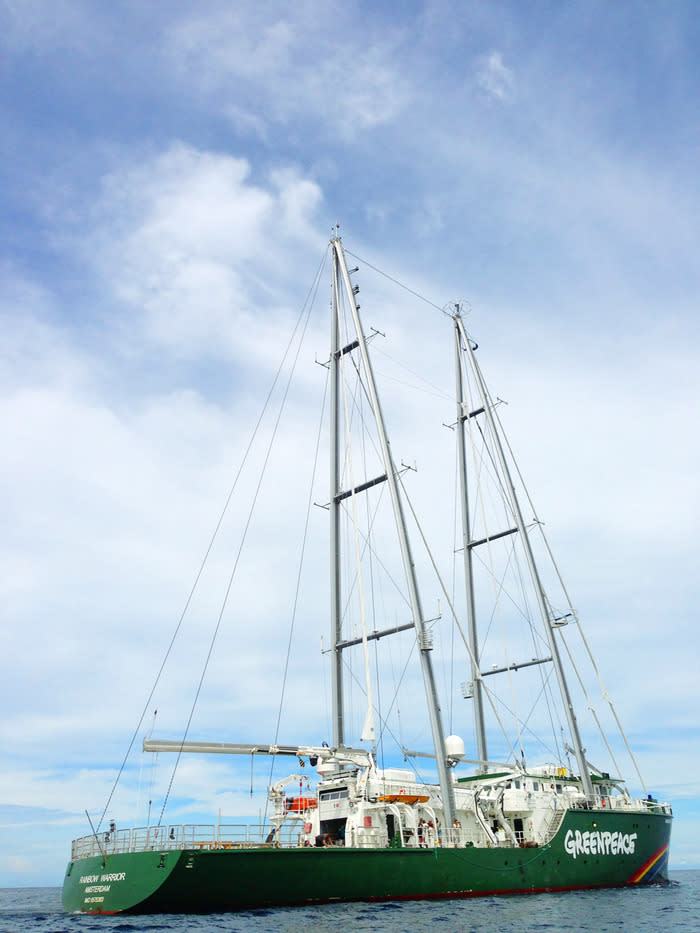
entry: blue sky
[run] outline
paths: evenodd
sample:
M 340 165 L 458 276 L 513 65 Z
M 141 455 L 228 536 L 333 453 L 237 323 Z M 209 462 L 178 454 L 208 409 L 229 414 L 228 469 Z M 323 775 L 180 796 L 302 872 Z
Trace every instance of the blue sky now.
M 469 327 L 489 354 L 494 390 L 537 427 L 519 429 L 533 489 L 578 601 L 591 619 L 596 645 L 651 788 L 676 807 L 672 866 L 698 867 L 698 772 L 697 583 L 699 359 L 698 344 L 698 17 L 695 3 L 366 3 L 81 2 L 77 0 L 7 0 L 0 7 L 0 388 L 2 551 L 0 828 L 0 885 L 60 883 L 72 836 L 86 833 L 84 807 L 99 813 L 192 578 L 278 355 L 277 347 L 312 280 L 334 223 L 340 222 L 347 247 L 439 304 L 461 297 L 471 304 Z M 222 739 L 240 740 L 241 726 L 275 705 L 259 689 L 271 659 L 253 624 L 232 646 L 235 695 L 224 701 L 224 676 L 213 688 L 207 726 Z M 219 762 L 187 764 L 192 813 L 222 806 L 220 783 L 231 777 Z M 442 336 L 440 316 L 405 311 L 403 343 L 432 348 Z M 242 601 L 254 620 L 272 606 L 269 582 L 253 573 Z M 252 812 L 244 791 L 222 798 L 228 813 Z M 128 822 L 138 802 L 135 776 L 123 802 Z M 328 349 L 322 321 L 315 321 L 319 359 Z M 297 708 L 309 704 L 298 684 Z

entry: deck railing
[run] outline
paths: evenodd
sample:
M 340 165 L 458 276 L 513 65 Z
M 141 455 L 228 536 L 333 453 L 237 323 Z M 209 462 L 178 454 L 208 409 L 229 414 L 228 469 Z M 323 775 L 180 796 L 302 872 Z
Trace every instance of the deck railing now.
M 173 824 L 165 826 L 116 829 L 86 836 L 73 840 L 71 860 L 93 856 L 142 851 L 160 851 L 191 849 L 223 849 L 274 846 L 296 846 L 299 827 L 283 826 L 279 840 L 278 833 L 273 834 L 273 825 L 223 824 Z

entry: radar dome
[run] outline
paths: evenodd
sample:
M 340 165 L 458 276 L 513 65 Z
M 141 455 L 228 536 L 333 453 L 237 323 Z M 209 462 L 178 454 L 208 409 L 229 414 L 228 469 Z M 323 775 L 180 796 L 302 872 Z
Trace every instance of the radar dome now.
M 465 753 L 465 748 L 464 741 L 458 735 L 449 735 L 445 741 L 445 745 L 448 758 L 458 761 L 463 760 Z

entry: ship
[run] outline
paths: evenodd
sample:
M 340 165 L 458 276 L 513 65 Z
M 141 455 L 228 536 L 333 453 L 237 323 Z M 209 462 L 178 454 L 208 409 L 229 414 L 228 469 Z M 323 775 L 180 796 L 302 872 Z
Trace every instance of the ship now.
M 144 737 L 143 754 L 246 756 L 290 763 L 292 773 L 267 786 L 266 817 L 258 822 L 191 824 L 161 819 L 131 829 L 109 819 L 73 842 L 61 893 L 65 910 L 89 914 L 218 912 L 337 902 L 454 898 L 644 885 L 667 881 L 672 808 L 648 792 L 551 551 L 513 458 L 500 418 L 501 400 L 491 394 L 477 359 L 478 346 L 466 328 L 464 306 L 458 302 L 439 309 L 450 324 L 454 363 L 454 418 L 447 426 L 455 444 L 457 554 L 464 580 L 461 605 L 441 576 L 428 545 L 419 561 L 414 545 L 425 536 L 408 491 L 407 466 L 395 463 L 372 358 L 376 329 L 367 335 L 360 315 L 359 288 L 337 229 L 327 245 L 331 276 L 331 347 L 328 359 L 330 494 L 325 504 L 330 526 L 330 641 L 322 650 L 331 667 L 330 741 L 279 743 L 276 735 L 260 743 Z M 378 700 L 372 651 L 398 638 L 417 671 L 409 692 L 423 694 L 429 742 L 423 750 L 410 750 L 391 732 L 387 709 Z M 465 656 L 460 692 L 474 735 L 469 758 L 461 736 L 446 733 L 444 701 L 440 700 L 434 654 L 444 620 L 453 625 Z M 375 519 L 366 502 L 382 500 L 395 539 L 404 613 L 382 617 L 368 608 L 368 561 L 377 575 L 383 566 L 370 533 Z M 572 636 L 580 637 L 622 739 L 609 740 L 573 657 Z M 593 715 L 612 763 L 604 767 L 589 760 L 574 703 L 580 696 Z M 418 575 L 433 564 L 447 609 L 428 619 Z M 487 637 L 503 629 L 506 614 L 524 624 L 529 641 L 517 637 L 498 659 Z M 347 691 L 349 651 L 361 659 L 352 669 L 353 693 L 362 700 L 361 729 L 348 741 Z M 360 424 L 373 432 L 372 460 L 348 453 Z M 538 726 L 552 733 L 543 762 L 534 763 L 527 743 Z M 642 793 L 634 797 L 620 771 L 620 748 L 630 755 Z M 533 697 L 558 707 L 560 725 L 534 712 Z M 529 698 L 517 707 L 513 683 L 530 677 Z M 525 608 L 513 609 L 516 594 L 527 585 Z M 391 734 L 401 750 L 392 757 L 384 748 Z M 359 513 L 367 513 L 370 531 L 359 531 Z M 507 711 L 516 723 L 514 732 L 503 725 Z M 495 503 L 493 514 L 486 525 L 486 501 Z M 495 498 L 483 490 L 486 479 L 498 492 Z M 350 603 L 358 609 L 358 619 L 349 622 Z M 542 554 L 555 570 L 542 571 Z M 478 581 L 483 570 L 491 586 Z

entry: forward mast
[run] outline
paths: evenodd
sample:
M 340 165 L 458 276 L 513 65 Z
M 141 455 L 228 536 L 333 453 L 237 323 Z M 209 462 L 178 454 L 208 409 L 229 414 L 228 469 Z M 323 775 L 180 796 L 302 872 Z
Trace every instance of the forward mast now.
M 343 733 L 343 695 L 341 653 L 345 646 L 340 633 L 340 600 L 338 526 L 338 505 L 347 494 L 338 489 L 339 412 L 338 393 L 340 363 L 342 355 L 355 349 L 359 351 L 367 383 L 368 397 L 376 425 L 386 481 L 389 488 L 419 653 L 446 824 L 450 828 L 456 819 L 454 792 L 431 656 L 432 644 L 426 628 L 404 512 L 403 503 L 362 323 L 341 240 L 336 236 L 331 243 L 333 250 L 333 275 L 331 409 L 331 480 L 334 493 L 331 508 L 331 544 L 332 614 L 333 674 L 334 744 L 341 745 Z M 340 289 L 344 289 L 351 312 L 356 338 L 351 344 L 341 348 L 339 341 Z M 352 489 L 349 494 L 355 496 L 361 489 Z

